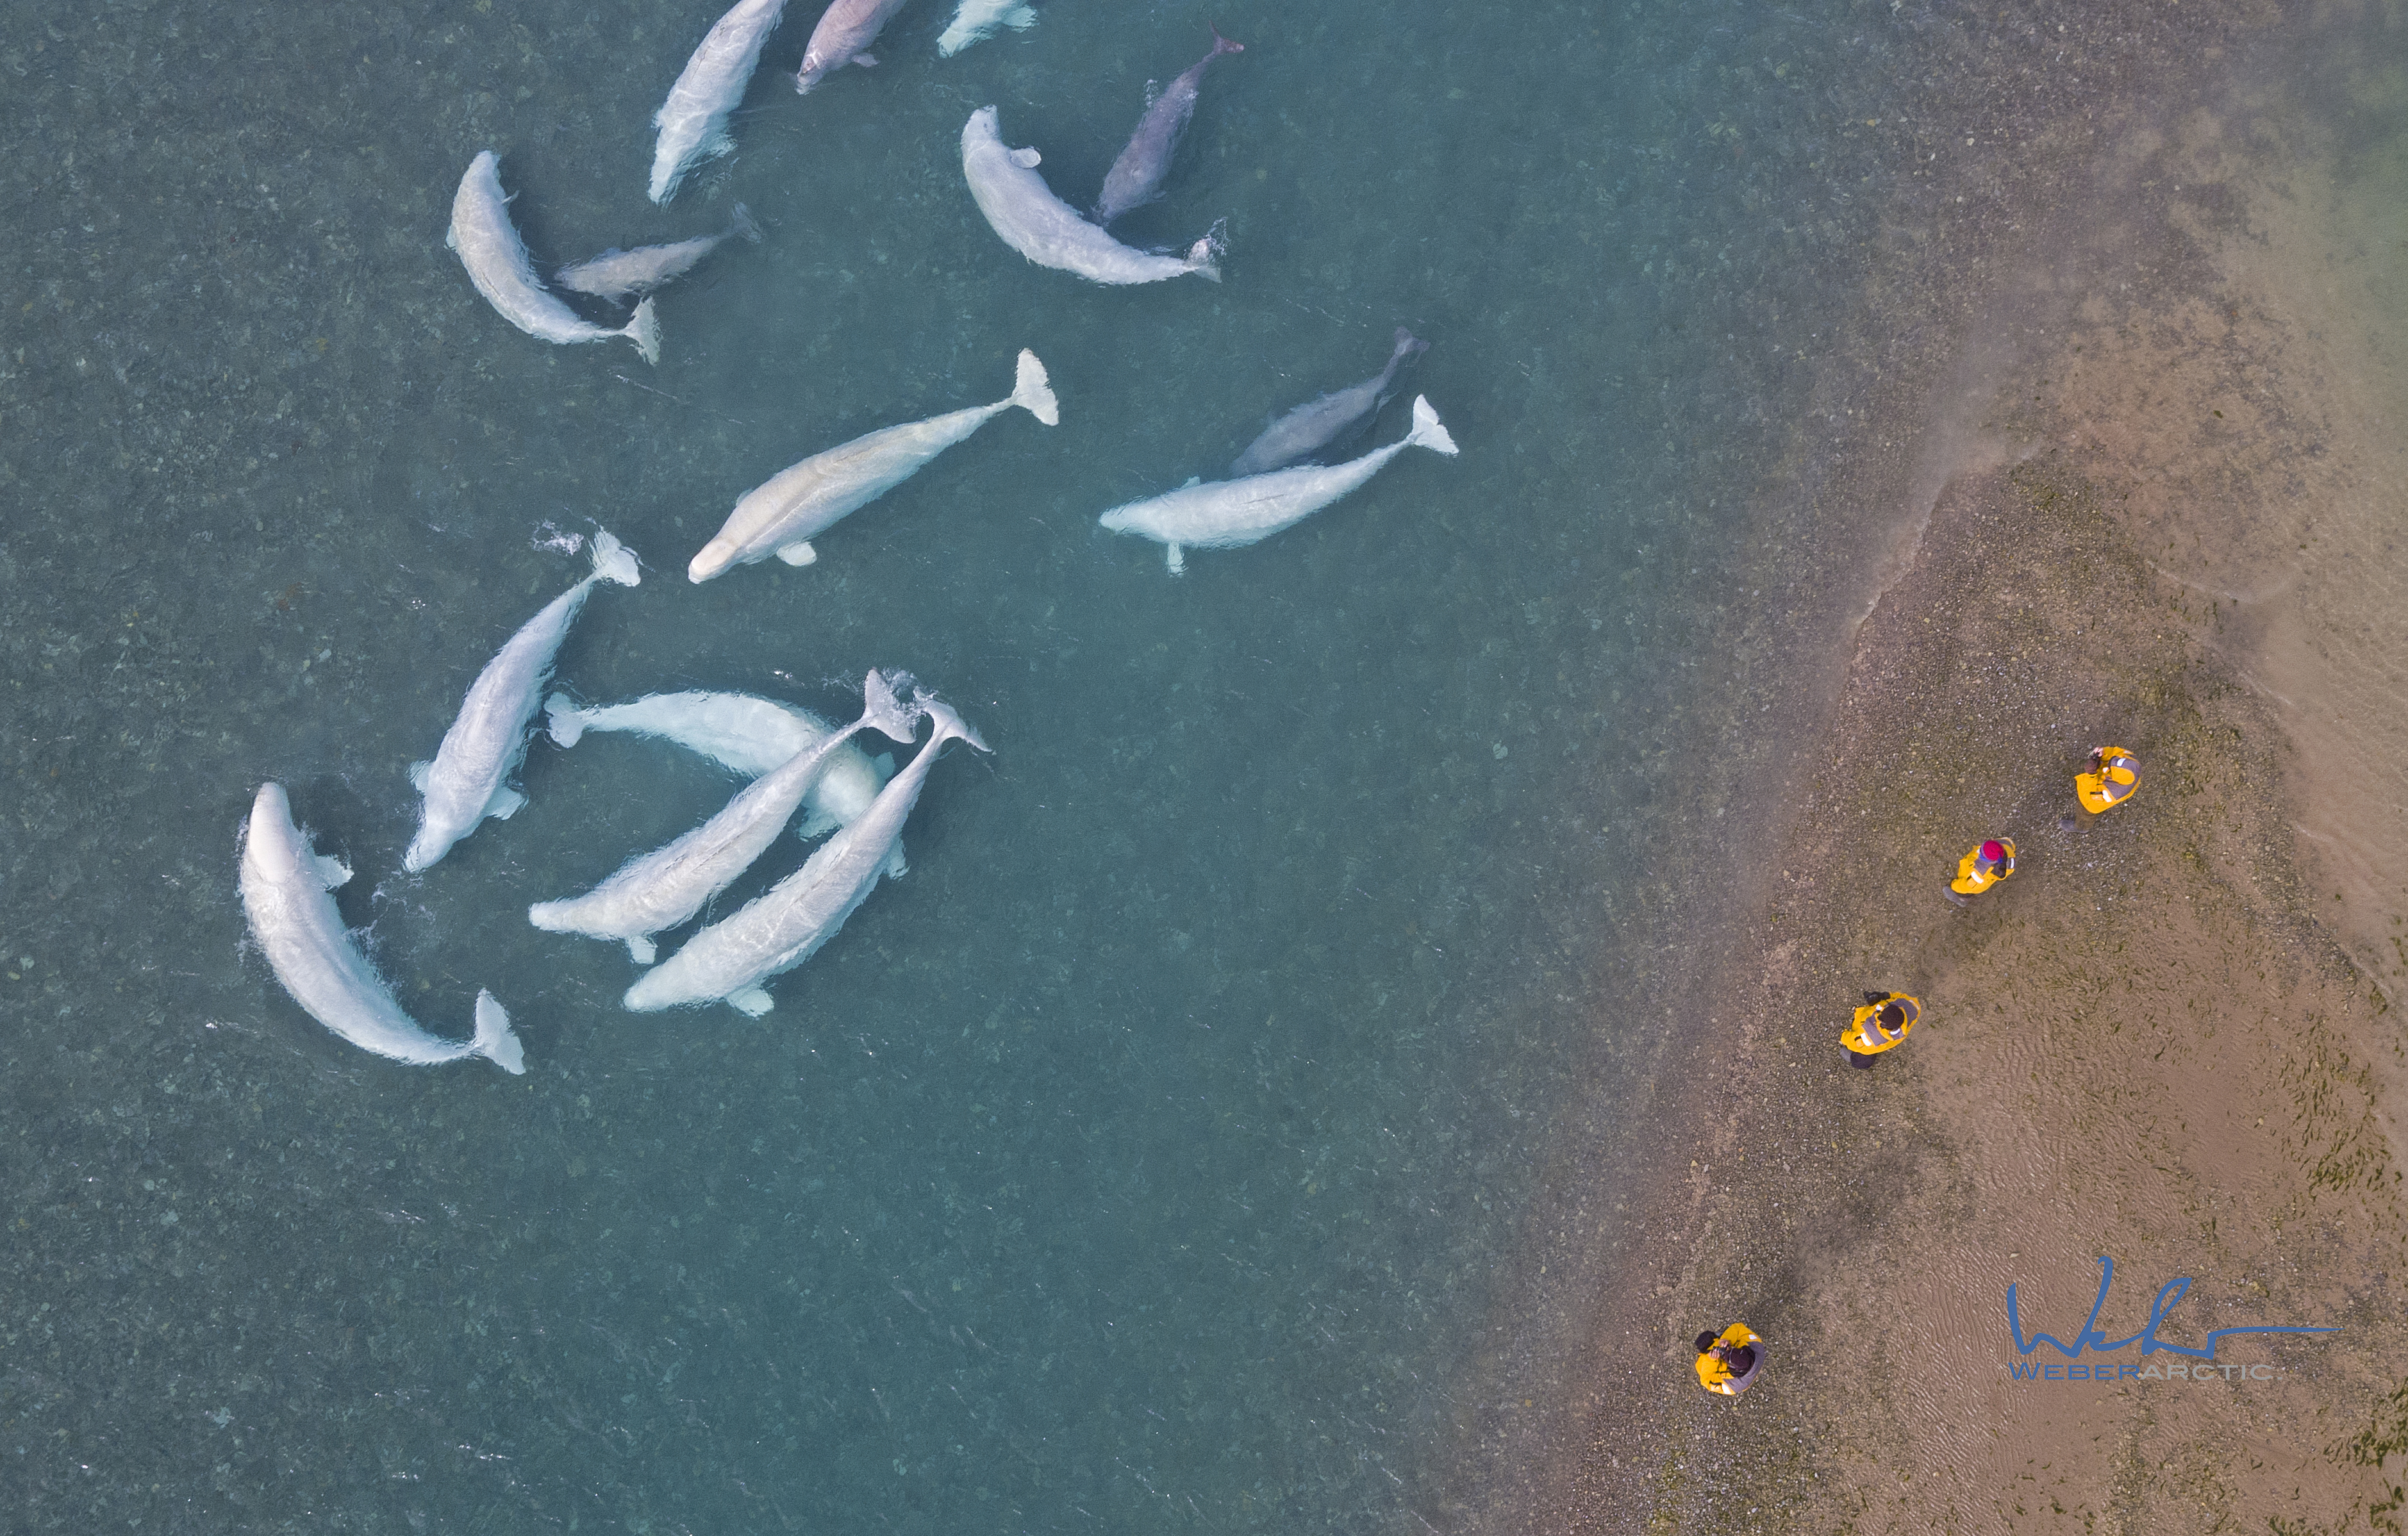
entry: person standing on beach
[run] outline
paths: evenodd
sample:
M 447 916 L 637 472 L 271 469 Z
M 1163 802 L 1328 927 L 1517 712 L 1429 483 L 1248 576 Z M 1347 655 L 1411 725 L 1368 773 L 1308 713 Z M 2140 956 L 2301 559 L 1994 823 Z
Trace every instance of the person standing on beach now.
M 2138 760 L 2127 749 L 2117 746 L 2103 746 L 2093 749 L 2088 771 L 2076 775 L 2075 783 L 2078 798 L 2086 810 L 2100 815 L 2128 800 L 2138 786 Z
M 1752 1387 L 1764 1362 L 1763 1340 L 1744 1324 L 1733 1324 L 1718 1336 L 1710 1331 L 1700 1333 L 1695 1341 L 1696 1358 L 1695 1366 L 1701 1386 L 1710 1392 L 1733 1397 Z
M 2015 847 L 2012 839 L 1990 839 L 1979 844 L 1961 860 L 1956 878 L 1951 885 L 1951 890 L 1960 896 L 1980 894 L 2014 874 L 2015 867 Z
M 1866 991 L 1864 1005 L 1856 1009 L 1849 1026 L 1842 1031 L 1841 1042 L 1850 1054 L 1852 1067 L 1871 1069 L 1875 1056 L 1902 1043 L 1919 1021 L 1922 1005 L 1918 999 L 1902 993 Z

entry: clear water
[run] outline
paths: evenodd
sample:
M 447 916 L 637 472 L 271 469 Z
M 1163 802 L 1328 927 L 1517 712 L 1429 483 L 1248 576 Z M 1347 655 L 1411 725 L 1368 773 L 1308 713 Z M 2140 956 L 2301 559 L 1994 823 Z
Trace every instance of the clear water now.
M 1698 885 L 1735 781 L 1696 752 L 1782 684 L 1781 655 L 1730 643 L 1747 508 L 1785 455 L 1831 338 L 1861 323 L 1863 240 L 1889 187 L 1869 119 L 1941 28 L 1928 11 L 1670 7 L 1049 4 L 1038 27 L 936 60 L 946 7 L 916 0 L 866 70 L 792 95 L 809 0 L 773 41 L 728 160 L 651 208 L 648 119 L 713 8 L 477 5 L 440 12 L 124 2 L 72 13 L 19 5 L 0 35 L 12 274 L 0 339 L 0 638 L 8 753 L 0 843 L 0 1478 L 14 1529 L 1401 1530 L 1459 1495 L 1472 1380 L 1557 1133 L 1640 1092 L 1667 986 L 1712 906 Z M 911 875 L 879 892 L 761 1019 L 622 1013 L 623 953 L 529 930 L 521 916 L 707 816 L 730 783 L 663 746 L 607 736 L 529 757 L 529 807 L 408 878 L 408 783 L 492 650 L 582 566 L 544 541 L 600 520 L 648 558 L 644 586 L 598 591 L 561 658 L 562 680 L 595 702 L 689 687 L 756 690 L 849 716 L 843 685 L 872 664 L 905 667 L 957 704 L 997 749 L 941 761 L 907 834 Z M 361 874 L 340 902 L 423 1021 L 461 1035 L 480 985 L 513 1009 L 530 1070 L 408 1069 L 364 1056 L 300 1016 L 243 941 L 234 830 L 264 777 Z M 1401 323 L 1434 344 L 1414 373 L 1464 452 L 1405 455 L 1354 498 L 1253 550 L 1197 553 L 1173 581 L 1156 547 L 1098 531 L 1100 510 L 1224 466 L 1270 411 L 1371 373 Z M 1202 53 L 1208 19 L 1248 49 L 1216 66 L 1168 196 L 1123 233 L 1181 245 L 1226 217 L 1228 279 L 1104 292 L 1030 267 L 994 240 L 962 188 L 955 137 L 985 102 L 1070 198 L 1088 198 L 1158 79 Z M 460 170 L 492 146 L 540 259 L 710 231 L 742 199 L 770 232 L 665 294 L 662 366 L 622 346 L 551 348 L 503 325 L 440 245 Z M 685 584 L 682 566 L 739 493 L 794 460 L 873 427 L 1002 396 L 1024 344 L 1051 368 L 1063 425 L 1010 415 L 819 542 L 821 564 Z M 801 860 L 792 840 L 731 902 Z

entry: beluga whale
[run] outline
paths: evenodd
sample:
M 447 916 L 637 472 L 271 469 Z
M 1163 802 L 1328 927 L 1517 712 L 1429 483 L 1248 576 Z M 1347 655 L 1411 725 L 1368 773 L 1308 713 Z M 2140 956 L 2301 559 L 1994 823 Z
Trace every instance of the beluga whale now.
M 745 871 L 774 842 L 831 760 L 859 732 L 873 729 L 897 741 L 910 740 L 920 710 L 898 703 L 888 678 L 872 670 L 865 681 L 865 711 L 851 726 L 824 737 L 740 791 L 710 821 L 661 848 L 633 860 L 582 896 L 531 905 L 528 920 L 539 930 L 624 940 L 637 963 L 651 964 L 656 954 L 652 935 L 685 921 Z
M 1205 70 L 1221 55 L 1242 51 L 1244 46 L 1222 37 L 1213 27 L 1213 47 L 1203 59 L 1180 75 L 1154 99 L 1128 142 L 1109 169 L 1095 213 L 1095 223 L 1107 227 L 1124 214 L 1158 197 L 1179 142 L 1195 111 Z
M 1407 436 L 1343 464 L 1283 469 L 1223 482 L 1190 484 L 1168 493 L 1111 509 L 1098 519 L 1107 530 L 1137 533 L 1166 545 L 1168 570 L 1175 576 L 1182 571 L 1184 548 L 1231 548 L 1250 545 L 1292 525 L 1360 487 L 1405 448 L 1420 446 L 1452 457 L 1458 449 L 1425 397 L 1415 396 L 1412 428 Z
M 652 300 L 639 304 L 626 327 L 609 328 L 585 320 L 538 280 L 526 249 L 510 220 L 494 153 L 486 149 L 476 157 L 458 186 L 445 244 L 457 253 L 474 286 L 506 320 L 527 334 L 555 344 L 576 344 L 623 337 L 634 343 L 648 363 L 659 362 L 660 330 Z
M 559 287 L 617 303 L 648 292 L 686 273 L 727 241 L 739 237 L 758 244 L 763 234 L 744 204 L 735 204 L 730 227 L 720 234 L 629 250 L 611 249 L 557 271 L 553 280 Z
M 589 731 L 627 732 L 668 741 L 746 778 L 760 778 L 834 733 L 838 729 L 810 710 L 779 701 L 743 693 L 692 690 L 651 695 L 619 704 L 581 707 L 566 693 L 553 693 L 545 704 L 549 733 L 555 746 L 570 748 Z M 799 835 L 811 839 L 850 822 L 867 811 L 892 771 L 891 758 L 872 759 L 853 741 L 844 741 L 823 767 L 806 796 Z
M 503 1006 L 486 990 L 478 992 L 473 1038 L 462 1043 L 430 1034 L 407 1014 L 345 928 L 330 892 L 350 880 L 351 872 L 335 859 L 315 854 L 309 839 L 294 821 L 286 790 L 273 781 L 261 785 L 243 830 L 238 886 L 250 930 L 280 983 L 305 1012 L 336 1034 L 366 1051 L 403 1062 L 433 1065 L 481 1055 L 514 1075 L 524 1073 L 523 1050 Z
M 1034 168 L 1041 159 L 1035 148 L 1008 149 L 1001 140 L 996 107 L 986 106 L 972 113 L 962 133 L 963 171 L 975 202 L 999 238 L 1036 264 L 1066 271 L 1101 284 L 1125 285 L 1154 282 L 1192 273 L 1216 282 L 1221 280 L 1218 260 L 1223 250 L 1218 223 L 1182 256 L 1149 252 L 1124 245 L 1058 198 Z
M 808 93 L 830 73 L 848 64 L 874 66 L 878 61 L 867 50 L 891 18 L 899 10 L 906 0 L 834 0 L 811 33 L 796 80 L 797 93 Z
M 529 619 L 491 660 L 471 685 L 433 761 L 412 764 L 409 778 L 423 797 L 419 828 L 404 857 L 405 868 L 415 873 L 433 865 L 488 816 L 508 818 L 524 804 L 525 796 L 506 784 L 525 757 L 532 720 L 558 650 L 591 590 L 601 581 L 634 586 L 641 580 L 636 555 L 606 531 L 595 531 L 592 572 Z
M 726 126 L 730 116 L 742 100 L 767 38 L 778 24 L 785 0 L 740 0 L 714 23 L 689 60 L 653 120 L 658 132 L 648 192 L 651 202 L 663 205 L 672 197 L 685 175 L 701 161 L 732 152 L 734 143 Z
M 992 35 L 998 25 L 1025 31 L 1037 21 L 1036 10 L 1024 0 L 962 0 L 954 15 L 937 40 L 940 56 L 949 57 Z
M 1018 355 L 1014 391 L 1001 401 L 876 431 L 792 465 L 741 498 L 717 534 L 691 560 L 688 574 L 692 583 L 707 581 L 738 564 L 756 563 L 773 554 L 789 565 L 809 565 L 818 558 L 810 539 L 902 482 L 947 448 L 966 439 L 987 420 L 1014 405 L 1025 409 L 1048 427 L 1059 423 L 1058 405 L 1040 362 L 1025 348 Z
M 1396 332 L 1393 352 L 1383 371 L 1363 382 L 1326 393 L 1291 409 L 1269 423 L 1230 466 L 1233 478 L 1255 475 L 1316 456 L 1332 443 L 1348 436 L 1375 415 L 1390 397 L 1398 370 L 1429 346 L 1400 327 Z
M 929 740 L 882 790 L 869 812 L 822 845 L 801 869 L 732 916 L 704 929 L 669 959 L 639 978 L 624 994 L 624 1006 L 639 1013 L 723 1000 L 748 1017 L 759 1017 L 774 1006 L 763 982 L 801 964 L 835 934 L 889 870 L 892 852 L 939 749 L 948 740 L 960 739 L 987 751 L 978 733 L 943 703 L 924 696 L 916 701 L 936 725 Z

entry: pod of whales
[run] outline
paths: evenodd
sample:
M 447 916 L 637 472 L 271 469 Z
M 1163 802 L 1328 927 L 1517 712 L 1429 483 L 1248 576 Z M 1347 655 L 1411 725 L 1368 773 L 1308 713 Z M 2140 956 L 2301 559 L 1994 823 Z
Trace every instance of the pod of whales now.
M 762 983 L 800 964 L 833 936 L 889 870 L 892 852 L 939 749 L 948 740 L 962 739 L 982 751 L 989 750 L 981 737 L 946 704 L 924 697 L 919 704 L 937 726 L 926 744 L 882 791 L 868 813 L 824 843 L 801 868 L 731 917 L 706 927 L 667 960 L 639 978 L 624 996 L 626 1008 L 644 1013 L 724 1000 L 747 1017 L 760 1017 L 774 1005 Z
M 748 694 L 698 691 L 651 695 L 622 704 L 581 709 L 565 693 L 554 693 L 545 704 L 550 737 L 559 747 L 574 747 L 587 731 L 622 732 L 663 739 L 709 759 L 749 779 L 767 775 L 832 734 L 837 728 L 809 709 Z M 853 820 L 866 811 L 893 770 L 891 758 L 872 759 L 849 740 L 840 746 L 822 770 L 806 797 L 800 835 L 812 838 Z
M 770 846 L 798 813 L 804 837 L 834 831 L 800 868 L 733 915 L 708 925 L 626 990 L 625 1006 L 646 1012 L 722 1001 L 755 1017 L 773 1006 L 765 984 L 824 946 L 882 880 L 904 872 L 900 835 L 945 742 L 986 743 L 951 707 L 929 697 L 897 698 L 904 675 L 867 674 L 862 715 L 841 730 L 800 707 L 746 694 L 688 690 L 589 708 L 544 689 L 569 627 L 597 583 L 639 584 L 636 556 L 597 529 L 591 572 L 523 625 L 480 672 L 433 759 L 410 769 L 422 803 L 403 866 L 423 873 L 487 818 L 509 818 L 525 801 L 509 781 L 522 767 L 539 701 L 555 744 L 571 747 L 587 730 L 647 734 L 680 745 L 751 780 L 715 817 L 663 847 L 633 858 L 584 895 L 529 906 L 535 927 L 622 940 L 640 964 L 655 959 L 653 936 L 690 919 Z M 238 885 L 253 938 L 288 991 L 310 1016 L 361 1048 L 410 1063 L 484 1056 L 513 1074 L 524 1071 L 521 1045 L 500 1003 L 480 990 L 468 1041 L 435 1037 L 413 1022 L 346 931 L 329 893 L 351 871 L 315 854 L 279 784 L 260 787 L 243 834 Z M 1106 285 L 1142 285 L 1190 274 L 1220 282 L 1221 222 L 1180 252 L 1138 249 L 1111 238 L 1103 226 L 1158 195 L 1211 64 L 1240 47 L 1214 33 L 1213 50 L 1156 95 L 1108 175 L 1091 219 L 1061 200 L 1037 172 L 1038 151 L 1005 146 L 994 106 L 973 111 L 959 136 L 964 176 L 977 207 L 1000 238 L 1032 263 Z M 1263 539 L 1359 487 L 1407 446 L 1456 452 L 1428 402 L 1416 397 L 1410 434 L 1347 463 L 1309 465 L 1374 419 L 1421 343 L 1400 329 L 1389 363 L 1376 377 L 1288 410 L 1238 457 L 1229 482 L 1188 487 L 1106 512 L 1102 526 L 1162 541 L 1174 574 L 1187 547 L 1235 547 Z M 478 152 L 458 184 L 446 237 L 479 292 L 517 329 L 561 345 L 624 337 L 657 363 L 661 331 L 652 293 L 733 238 L 762 238 L 743 203 L 724 233 L 600 255 L 552 270 L 557 289 L 613 303 L 640 300 L 621 327 L 588 321 L 540 280 L 509 211 L 494 150 Z M 1056 425 L 1060 409 L 1042 363 L 1022 349 L 1010 397 L 874 432 L 800 462 L 748 493 L 687 567 L 694 583 L 772 555 L 797 566 L 817 559 L 810 540 L 1013 406 Z M 733 150 L 729 128 L 785 0 L 736 0 L 699 42 L 657 112 L 648 198 L 665 205 L 699 164 Z M 805 93 L 844 64 L 874 65 L 868 49 L 904 0 L 831 0 L 813 29 L 794 84 Z M 1028 28 L 1037 14 L 1024 0 L 961 0 L 937 48 L 948 57 L 1001 27 Z M 924 714 L 936 729 L 900 773 L 854 739 L 868 731 L 908 743 Z
M 705 824 L 662 848 L 631 860 L 592 890 L 573 899 L 536 903 L 529 911 L 529 921 L 539 930 L 624 940 L 637 962 L 650 964 L 655 956 L 651 935 L 683 922 L 739 875 L 776 840 L 832 757 L 857 732 L 873 729 L 897 741 L 910 740 L 920 711 L 899 704 L 888 680 L 873 670 L 865 682 L 865 712 L 850 727 L 826 736 L 743 789 Z

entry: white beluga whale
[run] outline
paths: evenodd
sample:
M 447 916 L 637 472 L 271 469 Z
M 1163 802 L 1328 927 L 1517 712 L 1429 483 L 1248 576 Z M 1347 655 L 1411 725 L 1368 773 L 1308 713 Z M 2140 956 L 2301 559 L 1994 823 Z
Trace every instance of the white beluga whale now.
M 950 57 L 990 36 L 998 25 L 1025 31 L 1038 20 L 1035 10 L 1024 0 L 962 0 L 954 15 L 938 39 L 939 56 Z
M 639 1013 L 724 1000 L 748 1017 L 760 1017 L 774 1005 L 762 983 L 800 964 L 834 935 L 888 870 L 891 854 L 939 749 L 949 739 L 964 739 L 983 752 L 986 745 L 948 705 L 924 696 L 918 702 L 936 725 L 930 739 L 882 791 L 870 812 L 827 840 L 800 869 L 734 915 L 701 931 L 667 960 L 640 977 L 624 994 L 624 1006 Z
M 1412 428 L 1405 437 L 1343 464 L 1284 469 L 1224 482 L 1192 483 L 1168 493 L 1111 509 L 1098 519 L 1107 530 L 1137 533 L 1166 545 L 1170 573 L 1182 572 L 1184 548 L 1230 548 L 1249 545 L 1288 527 L 1361 486 L 1405 448 L 1420 446 L 1452 457 L 1458 449 L 1425 397 L 1415 396 Z
M 423 797 L 420 825 L 404 859 L 405 868 L 417 873 L 434 864 L 487 816 L 508 818 L 524 804 L 524 796 L 506 784 L 526 754 L 531 721 L 561 644 L 592 589 L 604 580 L 635 587 L 640 579 L 636 555 L 606 532 L 597 530 L 594 539 L 593 572 L 525 622 L 490 661 L 469 689 L 433 761 L 411 765 L 410 779 Z
M 1393 353 L 1382 372 L 1358 384 L 1328 392 L 1290 409 L 1269 423 L 1231 465 L 1232 478 L 1265 473 L 1319 454 L 1322 450 L 1365 423 L 1389 400 L 1398 370 L 1429 346 L 1400 327 L 1396 331 Z
M 446 245 L 456 251 L 474 286 L 505 319 L 525 333 L 554 344 L 575 344 L 623 337 L 634 343 L 648 362 L 658 362 L 660 333 L 652 301 L 642 302 L 625 327 L 607 328 L 585 320 L 538 282 L 523 242 L 509 218 L 494 152 L 486 149 L 474 158 L 456 192 Z
M 874 670 L 866 677 L 864 714 L 850 726 L 825 737 L 743 789 L 703 826 L 646 855 L 632 860 L 593 889 L 576 898 L 537 903 L 529 908 L 529 921 L 539 930 L 624 940 L 636 962 L 650 965 L 655 953 L 652 935 L 684 922 L 743 873 L 777 838 L 825 766 L 860 732 L 872 729 L 900 742 L 911 739 L 919 710 L 898 704 L 889 680 Z
M 260 787 L 243 832 L 238 885 L 250 929 L 279 980 L 302 1009 L 335 1034 L 369 1052 L 411 1064 L 437 1064 L 482 1055 L 514 1075 L 524 1071 L 522 1046 L 501 1004 L 487 990 L 478 992 L 473 1038 L 464 1043 L 428 1033 L 405 1012 L 343 925 L 330 891 L 350 880 L 351 871 L 333 858 L 315 855 L 308 836 L 294 823 L 285 789 L 270 781 Z
M 652 290 L 686 273 L 730 239 L 740 237 L 757 244 L 763 235 L 743 203 L 736 204 L 730 227 L 721 234 L 629 250 L 611 249 L 555 272 L 554 280 L 562 288 L 618 303 Z
M 650 201 L 665 205 L 691 168 L 701 161 L 731 152 L 735 145 L 726 128 L 729 117 L 741 101 L 767 39 L 780 20 L 785 0 L 740 0 L 714 23 L 689 60 L 653 120 L 658 135 L 648 191 Z
M 1120 285 L 1154 282 L 1192 273 L 1218 282 L 1221 247 L 1217 225 L 1182 256 L 1146 252 L 1122 244 L 1056 196 L 1034 169 L 1040 158 L 1034 148 L 1007 149 L 1000 136 L 996 107 L 988 106 L 974 111 L 962 133 L 964 174 L 977 206 L 1004 242 L 1037 264 L 1066 271 L 1099 283 Z
M 754 563 L 773 554 L 790 565 L 808 565 L 818 558 L 810 539 L 911 476 L 944 450 L 967 438 L 989 419 L 1017 405 L 1049 426 L 1059 423 L 1058 406 L 1042 366 L 1031 350 L 1018 353 L 1015 388 L 1005 400 L 876 431 L 789 467 L 741 498 L 720 531 L 690 562 L 689 579 L 700 584 L 738 564 Z
M 551 739 L 561 747 L 574 747 L 587 731 L 628 732 L 669 741 L 747 778 L 760 778 L 833 734 L 838 729 L 809 709 L 752 694 L 696 691 L 651 695 L 624 704 L 580 709 L 566 693 L 554 693 L 545 704 Z M 872 758 L 851 740 L 841 743 L 821 770 L 806 796 L 799 835 L 811 838 L 848 823 L 866 812 L 893 771 L 891 758 Z

